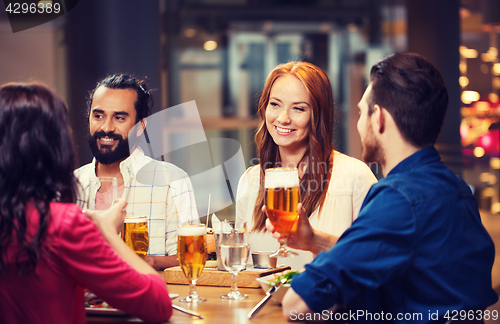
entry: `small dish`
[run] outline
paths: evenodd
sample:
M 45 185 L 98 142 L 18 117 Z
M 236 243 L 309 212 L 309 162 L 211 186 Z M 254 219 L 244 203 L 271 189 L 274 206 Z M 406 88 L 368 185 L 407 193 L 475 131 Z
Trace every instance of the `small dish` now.
M 251 251 L 253 264 L 255 268 L 267 269 L 271 268 L 275 268 L 277 265 L 277 258 L 275 257 L 271 257 L 269 256 L 275 252 L 254 251 L 252 253 Z
M 292 285 L 288 284 L 285 284 L 272 296 L 271 300 L 276 303 L 281 304 L 283 298 L 285 294 L 290 287 Z M 269 282 L 276 279 L 276 275 L 273 274 L 259 278 L 256 279 L 259 284 L 265 293 L 269 290 Z

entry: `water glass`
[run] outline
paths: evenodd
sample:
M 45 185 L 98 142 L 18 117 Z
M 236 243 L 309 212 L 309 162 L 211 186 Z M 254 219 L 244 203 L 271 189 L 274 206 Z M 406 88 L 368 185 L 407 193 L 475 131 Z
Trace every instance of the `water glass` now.
M 222 263 L 226 270 L 231 273 L 231 291 L 226 295 L 221 296 L 221 298 L 237 300 L 247 298 L 248 295 L 240 293 L 237 286 L 237 276 L 240 271 L 246 269 L 246 265 L 248 258 L 250 249 L 248 241 L 248 233 L 246 223 L 244 223 L 241 228 L 231 228 L 229 232 L 224 232 L 222 229 L 228 226 L 221 226 L 221 232 L 219 236 L 219 255 L 222 260 Z

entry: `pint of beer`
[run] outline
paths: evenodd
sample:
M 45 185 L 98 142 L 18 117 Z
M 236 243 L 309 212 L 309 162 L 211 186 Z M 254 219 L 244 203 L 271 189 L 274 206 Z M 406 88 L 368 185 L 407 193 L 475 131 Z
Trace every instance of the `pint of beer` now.
M 124 229 L 122 235 L 122 237 L 127 245 L 139 256 L 144 259 L 148 251 L 149 243 L 148 229 L 147 216 L 132 216 L 130 217 L 126 217 L 124 223 Z
M 199 224 L 189 225 L 178 225 L 178 258 L 180 266 L 190 282 L 199 278 L 204 268 L 207 257 L 206 228 L 204 224 Z
M 285 243 L 298 215 L 297 210 L 297 206 L 299 202 L 299 180 L 297 168 L 268 168 L 265 172 L 265 192 L 267 212 L 268 217 L 275 229 L 280 235 L 280 242 Z

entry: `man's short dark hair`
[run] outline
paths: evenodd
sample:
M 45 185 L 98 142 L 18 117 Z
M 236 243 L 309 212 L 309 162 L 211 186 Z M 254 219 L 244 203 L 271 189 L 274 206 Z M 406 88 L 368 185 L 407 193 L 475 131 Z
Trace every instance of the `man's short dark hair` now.
M 136 111 L 136 123 L 142 119 L 150 115 L 153 105 L 153 98 L 144 80 L 145 79 L 140 79 L 130 75 L 124 74 L 113 74 L 115 75 L 110 75 L 99 81 L 96 86 L 91 92 L 87 101 L 88 115 L 90 111 L 94 93 L 101 86 L 112 89 L 131 89 L 137 92 L 137 98 L 134 104 Z
M 434 145 L 441 129 L 448 104 L 448 93 L 442 75 L 428 60 L 417 54 L 409 53 L 396 53 L 387 57 L 372 67 L 370 74 L 370 80 L 372 84 L 372 89 L 369 104 L 368 116 L 372 114 L 375 103 L 386 109 L 391 115 L 405 140 L 417 147 L 421 148 Z

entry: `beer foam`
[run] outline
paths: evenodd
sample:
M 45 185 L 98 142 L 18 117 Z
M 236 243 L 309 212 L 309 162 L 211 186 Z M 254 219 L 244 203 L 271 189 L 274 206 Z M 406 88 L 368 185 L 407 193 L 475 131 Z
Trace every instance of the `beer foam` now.
M 284 188 L 299 187 L 298 169 L 294 168 L 272 168 L 266 169 L 265 178 L 265 188 Z
M 206 227 L 204 226 L 179 226 L 177 230 L 178 236 L 196 236 L 205 235 L 206 233 Z
M 147 222 L 147 216 L 128 216 L 130 217 L 125 217 L 124 222 L 125 223 L 138 223 Z

